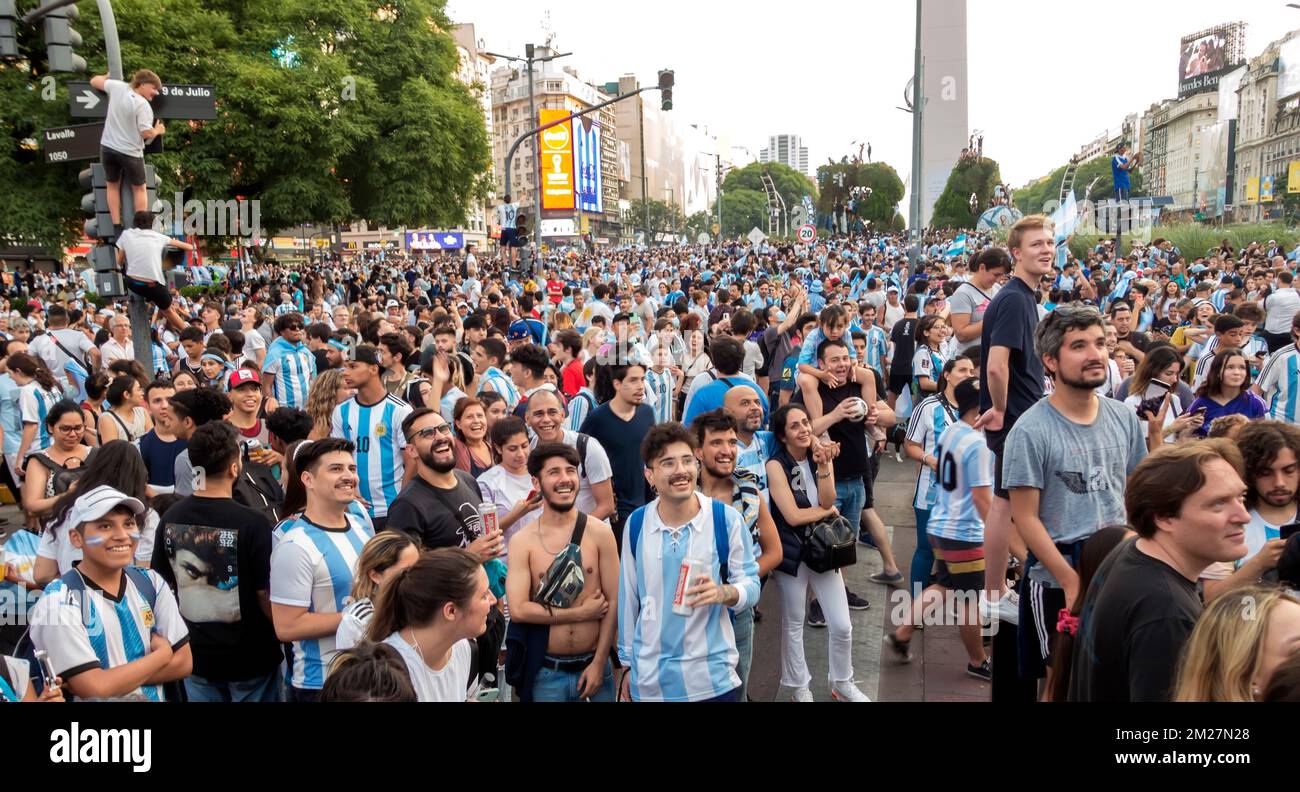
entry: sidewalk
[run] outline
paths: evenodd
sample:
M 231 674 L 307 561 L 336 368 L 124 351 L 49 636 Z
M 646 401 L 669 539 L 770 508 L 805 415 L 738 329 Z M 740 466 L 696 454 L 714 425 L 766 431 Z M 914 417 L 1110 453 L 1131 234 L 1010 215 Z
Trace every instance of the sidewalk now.
M 882 570 L 880 555 L 870 548 L 859 545 L 858 564 L 844 571 L 848 587 L 871 603 L 869 610 L 851 613 L 854 674 L 859 687 L 874 701 L 901 702 L 942 701 L 990 701 L 991 685 L 966 675 L 967 658 L 955 627 L 929 626 L 912 641 L 913 662 L 903 666 L 887 651 L 882 658 L 882 641 L 886 619 L 904 613 L 905 603 L 893 590 L 867 581 L 869 576 Z M 912 504 L 917 464 L 905 459 L 900 465 L 889 452 L 884 456 L 875 488 L 876 508 L 886 526 L 892 526 L 893 552 L 906 577 L 916 541 Z M 758 606 L 764 618 L 756 627 L 749 694 L 754 701 L 788 701 L 793 691 L 781 685 L 781 604 L 770 581 Z M 830 701 L 828 674 L 828 632 L 804 626 L 805 657 L 813 678 L 811 688 L 816 701 Z

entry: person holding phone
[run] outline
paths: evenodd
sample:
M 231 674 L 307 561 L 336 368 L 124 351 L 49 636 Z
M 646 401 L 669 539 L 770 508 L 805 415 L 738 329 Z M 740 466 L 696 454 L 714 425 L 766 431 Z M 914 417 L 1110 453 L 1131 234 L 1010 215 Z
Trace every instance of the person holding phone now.
M 1211 423 L 1217 418 L 1229 415 L 1242 415 L 1253 421 L 1264 418 L 1267 413 L 1267 407 L 1261 398 L 1250 390 L 1251 381 L 1250 364 L 1242 350 L 1235 348 L 1225 348 L 1216 353 L 1208 367 L 1207 382 L 1198 390 L 1198 397 L 1189 408 L 1189 414 L 1201 414 L 1203 422 L 1194 432 L 1197 437 L 1206 437 Z
M 1136 410 L 1142 425 L 1143 435 L 1147 434 L 1147 421 L 1158 414 L 1167 395 L 1170 403 L 1164 413 L 1162 432 L 1166 442 L 1174 442 L 1200 427 L 1202 418 L 1187 413 L 1181 398 L 1174 389 L 1183 370 L 1183 358 L 1173 349 L 1166 346 L 1157 346 L 1143 359 L 1131 381 L 1125 404 Z
M 1245 463 L 1247 485 L 1246 506 L 1249 510 L 1250 522 L 1245 528 L 1246 555 L 1235 563 L 1217 563 L 1206 569 L 1200 576 L 1204 586 L 1204 596 L 1207 603 L 1233 590 L 1254 584 L 1276 568 L 1288 540 L 1300 527 L 1298 508 L 1300 489 L 1300 427 L 1275 421 L 1260 421 L 1243 428 L 1236 441 Z

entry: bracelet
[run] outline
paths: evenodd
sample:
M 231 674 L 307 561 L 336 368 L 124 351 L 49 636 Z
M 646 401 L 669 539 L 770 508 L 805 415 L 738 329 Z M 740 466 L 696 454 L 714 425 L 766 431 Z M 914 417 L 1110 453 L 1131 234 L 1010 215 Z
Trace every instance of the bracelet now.
M 823 480 L 831 476 L 830 472 L 823 473 L 825 474 L 820 473 L 816 474 L 816 479 Z

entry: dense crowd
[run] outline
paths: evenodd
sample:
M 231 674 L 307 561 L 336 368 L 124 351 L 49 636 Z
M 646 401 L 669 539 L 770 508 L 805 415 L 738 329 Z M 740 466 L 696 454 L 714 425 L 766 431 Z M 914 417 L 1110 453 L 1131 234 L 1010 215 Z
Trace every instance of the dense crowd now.
M 842 573 L 869 551 L 881 558 L 871 582 L 912 599 L 912 618 L 886 628 L 887 654 L 906 663 L 915 631 L 929 624 L 958 623 L 973 678 L 1019 680 L 993 697 L 1056 700 L 1296 700 L 1300 664 L 1300 542 L 1299 304 L 1293 264 L 1274 244 L 1185 253 L 1162 240 L 1120 256 L 1110 245 L 1060 260 L 1049 220 L 1024 218 L 1003 244 L 935 232 L 911 252 L 903 236 L 841 236 L 811 245 L 731 242 L 689 247 L 555 252 L 527 272 L 514 256 L 385 254 L 317 263 L 250 262 L 220 274 L 209 296 L 192 302 L 164 284 L 165 240 L 143 213 L 116 241 L 131 289 L 156 307 L 153 326 L 132 328 L 124 305 L 92 306 L 74 276 L 31 276 L 8 286 L 25 308 L 1 318 L 0 420 L 6 471 L 26 517 L 5 542 L 2 698 L 228 701 L 402 700 L 645 701 L 746 701 L 761 590 L 775 586 L 783 684 L 797 701 L 813 701 L 804 626 L 827 629 L 831 697 L 858 703 L 850 612 L 870 607 Z M 915 459 L 916 553 L 899 563 L 874 503 L 876 474 Z M 985 637 L 996 628 L 1014 632 L 1013 650 L 991 657 Z M 132 333 L 150 334 L 151 358 L 136 361 Z

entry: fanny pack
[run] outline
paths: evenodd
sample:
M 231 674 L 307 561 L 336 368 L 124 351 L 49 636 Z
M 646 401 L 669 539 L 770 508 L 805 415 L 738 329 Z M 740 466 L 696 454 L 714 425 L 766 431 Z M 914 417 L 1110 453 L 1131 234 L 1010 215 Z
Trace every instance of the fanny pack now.
M 570 541 L 556 556 L 540 582 L 535 601 L 549 608 L 566 609 L 572 607 L 583 591 L 585 580 L 580 549 L 580 545 L 587 521 L 587 515 L 579 511 L 576 525 Z

